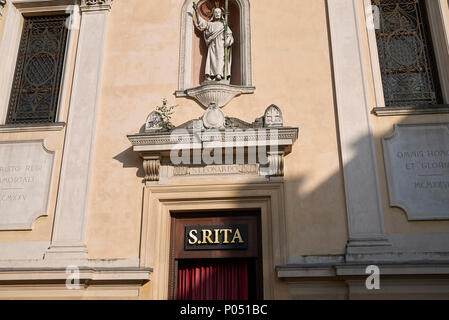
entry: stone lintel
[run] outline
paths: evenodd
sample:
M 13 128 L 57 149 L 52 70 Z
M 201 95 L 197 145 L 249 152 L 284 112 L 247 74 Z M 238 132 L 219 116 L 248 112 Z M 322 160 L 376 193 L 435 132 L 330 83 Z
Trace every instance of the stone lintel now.
M 171 156 L 172 152 L 177 150 L 188 156 L 190 161 L 191 157 L 200 156 L 201 166 L 203 153 L 214 154 L 219 150 L 226 159 L 231 159 L 233 163 L 216 163 L 214 157 L 214 162 L 210 164 L 208 170 L 203 171 L 213 174 L 219 171 L 213 170 L 212 166 L 229 165 L 239 166 L 242 161 L 241 156 L 248 157 L 250 152 L 258 158 L 254 164 L 260 164 L 259 175 L 270 177 L 284 177 L 284 157 L 291 152 L 292 146 L 298 137 L 299 128 L 282 127 L 273 129 L 252 129 L 248 131 L 238 130 L 181 130 L 182 132 L 149 133 L 132 135 L 127 136 L 133 146 L 133 150 L 143 159 L 143 166 L 145 173 L 145 182 L 157 182 L 160 178 L 161 161 L 173 167 L 180 164 L 172 163 Z M 238 167 L 231 169 L 227 168 L 220 174 L 231 173 L 254 173 Z M 261 163 L 260 157 L 265 158 L 265 163 Z M 190 172 L 186 170 L 176 171 L 180 176 L 179 172 Z M 188 168 L 191 164 L 182 164 Z

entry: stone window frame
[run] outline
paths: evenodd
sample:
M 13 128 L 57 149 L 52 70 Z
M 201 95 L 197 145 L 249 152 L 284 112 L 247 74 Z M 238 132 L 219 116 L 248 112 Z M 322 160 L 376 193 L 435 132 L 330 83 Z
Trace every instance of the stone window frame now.
M 193 13 L 193 9 L 192 7 L 194 0 L 185 0 L 182 8 L 181 25 L 180 52 L 179 62 L 178 89 L 175 94 L 178 96 L 184 96 L 184 91 L 193 88 L 193 79 L 192 75 L 193 71 L 193 38 L 194 34 Z M 235 0 L 240 10 L 240 43 L 241 65 L 242 83 L 238 86 L 243 87 L 253 87 L 252 80 L 251 40 L 250 7 L 250 0 Z
M 424 107 L 386 107 L 385 102 L 381 74 L 376 36 L 374 28 L 369 28 L 367 23 L 365 28 L 367 33 L 370 57 L 376 104 L 373 113 L 378 116 L 407 115 L 449 113 L 449 73 L 446 71 L 449 67 L 449 8 L 446 0 L 425 0 L 426 3 L 429 25 L 431 33 L 438 73 L 444 105 L 439 105 Z M 364 12 L 364 21 L 369 21 L 368 15 L 370 14 L 371 0 L 363 0 Z
M 57 131 L 62 130 L 65 126 L 63 115 L 67 113 L 70 98 L 68 93 L 71 89 L 72 83 L 72 79 L 71 75 L 73 67 L 70 62 L 74 61 L 76 53 L 77 39 L 78 31 L 80 27 L 80 19 L 73 19 L 74 15 L 80 13 L 80 6 L 77 0 L 10 0 L 6 11 L 3 31 L 0 40 L 0 55 L 2 58 L 2 63 L 0 67 L 0 132 L 53 131 Z M 61 83 L 57 108 L 57 114 L 55 118 L 55 122 L 50 124 L 28 124 L 24 125 L 14 124 L 6 124 L 6 120 L 9 106 L 9 102 L 13 83 L 21 37 L 23 28 L 24 15 L 55 14 L 59 14 L 64 13 L 69 15 L 72 22 L 74 23 L 68 31 L 64 62 L 61 78 Z

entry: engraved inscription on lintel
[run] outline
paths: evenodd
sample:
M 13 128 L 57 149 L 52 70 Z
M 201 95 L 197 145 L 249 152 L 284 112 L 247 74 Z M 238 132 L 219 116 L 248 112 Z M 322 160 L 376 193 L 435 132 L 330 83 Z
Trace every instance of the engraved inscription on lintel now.
M 239 165 L 236 165 L 210 165 L 202 167 L 196 167 L 178 166 L 174 167 L 174 176 L 193 175 L 216 175 L 239 174 L 259 174 L 259 164 L 243 164 Z
M 449 124 L 430 124 L 396 125 L 394 135 L 383 139 L 384 153 L 387 175 L 387 179 L 391 206 L 396 206 L 405 210 L 410 220 L 449 220 Z
M 47 150 L 44 146 L 42 139 L 38 141 L 10 142 L 0 142 L 0 230 L 30 230 L 34 222 L 38 217 L 48 215 L 47 210 L 52 171 L 54 158 L 54 153 Z

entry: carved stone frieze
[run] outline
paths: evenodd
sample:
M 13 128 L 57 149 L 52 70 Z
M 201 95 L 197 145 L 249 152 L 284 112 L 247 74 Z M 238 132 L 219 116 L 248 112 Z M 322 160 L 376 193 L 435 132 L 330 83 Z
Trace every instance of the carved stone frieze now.
M 253 123 L 249 123 L 244 121 L 240 119 L 229 117 L 224 117 L 224 122 L 223 126 L 215 126 L 215 127 L 206 125 L 205 118 L 208 114 L 208 109 L 203 117 L 199 119 L 191 120 L 177 127 L 176 129 L 198 130 L 211 129 L 249 129 L 272 128 L 283 127 L 283 118 L 281 110 L 275 105 L 270 105 L 266 110 L 263 116 L 256 119 Z M 151 113 L 149 117 L 150 119 Z
M 146 134 L 142 134 L 128 135 L 128 138 L 133 145 L 134 146 L 138 146 L 153 145 L 151 146 L 163 145 L 170 149 L 174 145 L 181 143 L 191 144 L 197 142 L 217 141 L 222 142 L 249 142 L 254 141 L 256 144 L 262 135 L 265 139 L 264 141 L 269 143 L 273 139 L 281 141 L 297 140 L 298 134 L 298 128 L 285 127 L 273 132 L 268 129 L 262 129 L 245 132 L 233 131 L 222 132 L 220 131 L 206 131 L 198 138 L 196 133 L 186 129 L 185 134 L 177 132 L 175 135 L 168 133 L 160 133 L 152 135 Z
M 224 129 L 240 129 L 263 128 L 263 122 L 261 118 L 258 119 L 252 124 L 236 118 L 229 117 L 225 117 Z M 191 120 L 177 127 L 177 129 L 198 130 L 202 130 L 206 129 L 204 126 L 202 119 L 197 119 L 195 120 Z
M 268 108 L 263 116 L 250 123 L 245 122 L 239 119 L 225 117 L 222 111 L 216 106 L 210 107 L 202 118 L 189 121 L 171 131 L 150 131 L 128 136 L 134 151 L 140 155 L 143 160 L 146 182 L 166 181 L 172 177 L 181 176 L 210 175 L 255 175 L 268 178 L 282 178 L 284 174 L 284 157 L 290 153 L 293 145 L 298 137 L 298 128 L 282 126 L 282 114 L 279 108 L 273 105 Z M 149 117 L 150 121 L 155 117 Z

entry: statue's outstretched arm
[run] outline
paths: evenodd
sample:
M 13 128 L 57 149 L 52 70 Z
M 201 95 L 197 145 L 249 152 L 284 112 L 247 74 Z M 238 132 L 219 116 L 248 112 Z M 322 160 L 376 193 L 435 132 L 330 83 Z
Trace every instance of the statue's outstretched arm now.
M 204 31 L 207 27 L 207 21 L 201 17 L 201 16 L 198 11 L 198 4 L 194 2 L 193 3 L 193 7 L 195 14 L 196 21 L 194 21 L 195 26 L 201 31 Z

